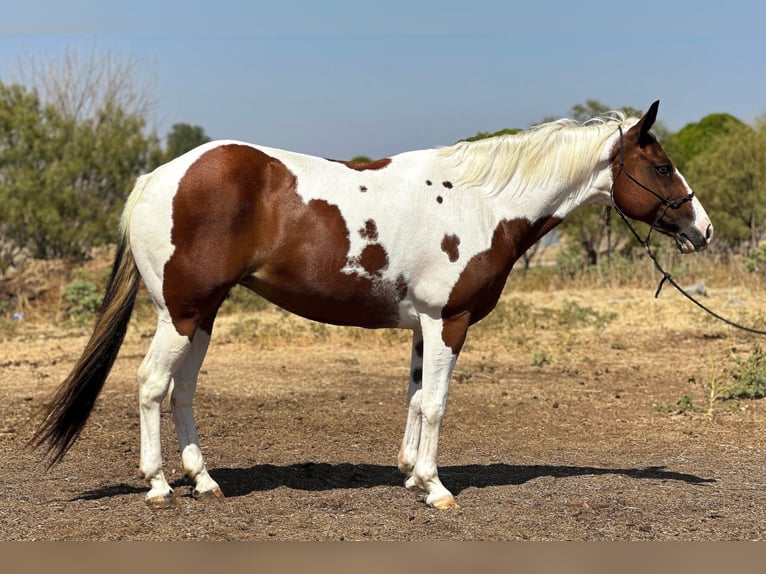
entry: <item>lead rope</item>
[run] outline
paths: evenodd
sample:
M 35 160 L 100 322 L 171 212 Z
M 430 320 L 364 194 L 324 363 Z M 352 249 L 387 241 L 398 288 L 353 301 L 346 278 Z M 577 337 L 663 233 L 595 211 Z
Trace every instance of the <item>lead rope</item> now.
M 729 319 L 712 310 L 682 288 L 662 266 L 650 246 L 649 241 L 651 234 L 657 223 L 669 209 L 677 209 L 684 203 L 693 199 L 693 192 L 682 198 L 671 201 L 661 196 L 638 181 L 624 169 L 624 148 L 622 127 L 619 127 L 620 141 L 620 159 L 618 173 L 614 178 L 610 190 L 610 198 L 615 210 L 639 243 L 645 250 L 655 267 L 662 275 L 655 293 L 655 298 L 659 298 L 663 287 L 666 282 L 670 284 L 685 297 L 700 308 L 715 318 L 735 328 L 759 335 L 766 335 L 766 330 L 762 330 L 740 324 Z M 659 199 L 664 208 L 654 221 L 645 240 L 640 236 L 627 217 L 616 203 L 614 197 L 614 190 L 617 180 L 623 174 L 633 182 Z

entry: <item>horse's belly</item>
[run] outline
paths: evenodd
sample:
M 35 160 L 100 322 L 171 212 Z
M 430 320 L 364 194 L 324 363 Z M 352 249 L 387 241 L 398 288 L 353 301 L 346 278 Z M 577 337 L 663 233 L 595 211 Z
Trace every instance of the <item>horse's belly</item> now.
M 330 324 L 374 328 L 410 327 L 412 323 L 411 306 L 406 298 L 407 288 L 403 281 L 395 282 L 352 275 L 340 274 L 332 280 L 326 278 L 321 281 L 298 281 L 293 278 L 272 278 L 263 273 L 257 273 L 245 279 L 241 283 L 270 301 L 286 310 L 311 320 Z

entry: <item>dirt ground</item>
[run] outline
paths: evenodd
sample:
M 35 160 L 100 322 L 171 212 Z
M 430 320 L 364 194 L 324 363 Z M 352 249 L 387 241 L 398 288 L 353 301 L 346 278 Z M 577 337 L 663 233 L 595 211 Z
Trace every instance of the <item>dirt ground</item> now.
M 87 331 L 45 325 L 27 326 L 0 342 L 0 540 L 760 540 L 766 537 L 765 461 L 766 401 L 716 401 L 707 415 L 710 384 L 724 384 L 737 357 L 747 357 L 759 340 L 706 319 L 679 296 L 669 291 L 655 301 L 650 290 L 622 289 L 518 294 L 528 307 L 558 309 L 564 300 L 618 316 L 602 329 L 582 324 L 474 329 L 456 369 L 440 445 L 440 475 L 461 506 L 444 512 L 426 507 L 420 493 L 406 490 L 395 462 L 406 415 L 405 397 L 410 343 L 403 337 L 354 331 L 307 329 L 304 321 L 267 311 L 278 320 L 304 327 L 302 339 L 258 341 L 241 333 L 250 323 L 241 317 L 223 317 L 204 365 L 195 404 L 202 445 L 210 471 L 228 497 L 223 502 L 193 501 L 190 487 L 180 476 L 177 444 L 169 411 L 163 411 L 163 448 L 166 472 L 178 495 L 175 507 L 157 512 L 144 505 L 145 487 L 137 472 L 139 439 L 134 375 L 152 334 L 151 324 L 134 324 L 86 429 L 63 463 L 47 472 L 39 454 L 26 448 L 46 400 L 67 374 L 86 341 Z M 764 302 L 751 293 L 712 290 L 705 302 L 746 318 L 758 316 Z M 701 410 L 674 414 L 673 404 L 687 394 Z

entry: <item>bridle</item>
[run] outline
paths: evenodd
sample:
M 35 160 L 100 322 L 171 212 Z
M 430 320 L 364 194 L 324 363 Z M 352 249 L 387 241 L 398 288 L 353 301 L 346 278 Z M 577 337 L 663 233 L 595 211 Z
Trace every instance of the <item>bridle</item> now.
M 684 204 L 693 200 L 694 196 L 694 192 L 690 191 L 686 196 L 669 200 L 641 182 L 625 169 L 625 153 L 624 136 L 622 126 L 618 126 L 619 134 L 619 160 L 617 173 L 614 177 L 610 190 L 610 199 L 612 205 L 620 216 L 628 225 L 631 230 L 645 248 L 652 231 L 657 228 L 657 224 L 666 214 L 670 210 L 678 209 Z M 663 208 L 658 213 L 650 226 L 650 230 L 645 240 L 641 240 L 637 233 L 627 219 L 624 213 L 615 200 L 614 193 L 617 182 L 621 175 L 623 175 L 640 188 L 655 197 Z
M 758 335 L 766 335 L 766 330 L 757 329 L 739 324 L 722 316 L 702 303 L 681 287 L 661 265 L 649 244 L 649 240 L 653 230 L 657 229 L 657 224 L 670 209 L 678 209 L 684 204 L 691 201 L 694 197 L 694 192 L 690 191 L 686 196 L 670 200 L 662 196 L 633 177 L 625 168 L 625 158 L 624 139 L 622 127 L 618 126 L 620 139 L 619 144 L 619 161 L 617 173 L 614 177 L 610 190 L 611 205 L 639 243 L 644 248 L 655 267 L 662 275 L 654 297 L 659 297 L 666 281 L 684 296 L 700 308 L 715 318 L 733 327 Z M 645 239 L 641 237 L 615 200 L 614 192 L 617 181 L 622 174 L 639 187 L 657 198 L 663 208 L 655 218 Z

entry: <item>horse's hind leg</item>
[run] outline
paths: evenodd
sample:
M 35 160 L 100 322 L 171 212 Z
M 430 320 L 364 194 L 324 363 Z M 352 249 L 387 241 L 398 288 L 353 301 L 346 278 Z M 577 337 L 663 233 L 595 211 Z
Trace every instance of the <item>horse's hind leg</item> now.
M 224 496 L 219 486 L 210 476 L 205 466 L 198 439 L 192 404 L 199 372 L 210 342 L 210 333 L 198 327 L 193 337 L 191 348 L 183 361 L 176 371 L 173 378 L 173 389 L 171 395 L 171 406 L 179 442 L 183 472 L 185 476 L 194 481 L 195 487 L 193 493 L 194 498 L 211 498 L 222 499 Z
M 420 331 L 416 330 L 413 336 L 408 391 L 407 395 L 408 403 L 408 409 L 406 425 L 402 442 L 398 457 L 398 467 L 408 478 L 404 485 L 410 488 L 415 487 L 411 477 L 417 458 L 421 432 L 421 413 L 423 362 L 423 339 Z
M 141 446 L 140 463 L 140 471 L 151 487 L 146 498 L 148 504 L 155 506 L 166 506 L 172 502 L 173 492 L 162 471 L 160 424 L 160 411 L 161 403 L 168 391 L 172 375 L 180 366 L 191 348 L 190 338 L 180 335 L 165 313 L 160 312 L 157 329 L 147 354 L 138 371 Z

